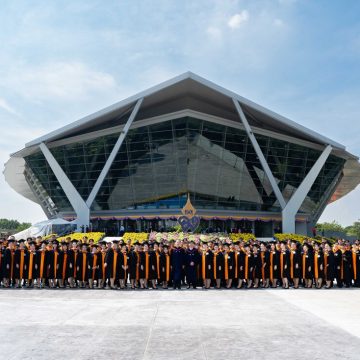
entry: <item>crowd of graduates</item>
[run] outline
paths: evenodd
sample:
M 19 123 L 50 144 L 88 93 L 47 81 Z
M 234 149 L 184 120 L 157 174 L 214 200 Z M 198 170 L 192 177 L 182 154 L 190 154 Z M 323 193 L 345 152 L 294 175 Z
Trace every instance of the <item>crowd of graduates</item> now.
M 360 245 L 358 241 L 352 244 L 339 239 L 334 246 L 324 240 L 320 242 L 311 241 L 301 244 L 295 241 L 274 241 L 269 243 L 254 241 L 246 243 L 240 241 L 234 242 L 228 239 L 205 242 L 187 240 L 135 243 L 130 241 L 117 240 L 110 242 L 101 241 L 96 245 L 92 239 L 85 237 L 80 241 L 69 238 L 60 242 L 54 237 L 44 241 L 41 237 L 17 241 L 13 238 L 0 239 L 0 283 L 2 288 L 40 288 L 143 289 L 172 288 L 179 289 L 183 286 L 190 288 L 201 287 L 205 289 L 214 288 L 286 288 L 323 288 L 360 286 Z

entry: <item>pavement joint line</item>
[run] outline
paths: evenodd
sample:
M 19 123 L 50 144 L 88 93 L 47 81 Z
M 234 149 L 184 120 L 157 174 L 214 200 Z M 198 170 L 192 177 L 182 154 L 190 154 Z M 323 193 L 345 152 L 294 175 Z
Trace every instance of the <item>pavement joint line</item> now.
M 146 359 L 146 352 L 147 352 L 150 341 L 150 340 L 152 333 L 153 328 L 155 323 L 159 308 L 159 304 L 157 301 L 156 305 L 156 309 L 151 323 L 149 327 L 149 332 L 147 340 L 144 351 L 143 355 L 143 359 Z

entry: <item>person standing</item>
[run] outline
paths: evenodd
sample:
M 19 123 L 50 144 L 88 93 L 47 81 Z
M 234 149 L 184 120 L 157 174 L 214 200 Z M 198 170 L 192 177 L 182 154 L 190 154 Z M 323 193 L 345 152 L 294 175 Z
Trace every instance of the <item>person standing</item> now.
M 115 289 L 117 288 L 119 277 L 118 279 L 119 268 L 118 270 L 119 262 L 119 254 L 118 245 L 119 241 L 117 240 L 113 240 L 112 242 L 113 244 L 111 248 L 107 250 L 106 256 L 105 259 L 105 265 L 107 276 L 107 278 L 110 278 L 110 287 L 111 289 Z
M 269 274 L 270 278 L 271 285 L 272 289 L 277 287 L 278 280 L 280 277 L 280 252 L 277 250 L 275 241 L 270 244 L 269 262 L 270 270 Z
M 232 287 L 232 282 L 235 276 L 235 256 L 234 251 L 231 250 L 229 244 L 225 243 L 224 246 L 224 273 L 225 285 L 228 290 Z
M 282 241 L 280 245 L 280 277 L 282 281 L 282 286 L 285 290 L 289 288 L 290 268 L 290 253 L 288 249 L 285 241 Z
M 213 278 L 214 273 L 213 270 L 213 252 L 209 249 L 208 244 L 204 242 L 202 247 L 201 266 L 202 272 L 203 286 L 205 289 L 209 289 Z
M 175 241 L 174 247 L 171 252 L 171 271 L 173 284 L 173 288 L 176 289 L 181 289 L 181 283 L 184 264 L 184 252 L 182 248 L 180 247 L 180 243 L 178 239 L 177 241 Z
M 81 248 L 81 252 L 78 254 L 76 264 L 76 278 L 79 284 L 80 289 L 81 288 L 85 288 L 87 283 L 89 279 L 89 275 L 91 267 L 90 260 L 90 255 L 88 251 L 88 247 L 86 243 L 82 243 Z
M 315 284 L 316 288 L 320 289 L 322 287 L 322 283 L 324 278 L 324 254 L 321 247 L 320 247 L 318 243 L 314 243 L 314 276 Z
M 15 283 L 17 288 L 21 288 L 23 284 L 25 272 L 25 268 L 27 259 L 27 251 L 25 248 L 25 241 L 26 240 L 22 239 L 17 243 L 19 244 L 18 249 L 16 249 L 14 254 L 15 270 L 14 268 Z
M 194 247 L 195 245 L 194 241 L 189 241 L 187 250 L 186 250 L 184 255 L 184 259 L 186 278 L 187 287 L 188 289 L 192 286 L 195 290 L 197 285 L 198 280 L 197 275 L 198 266 L 200 261 L 200 256 L 198 250 Z
M 162 250 L 159 254 L 159 278 L 160 282 L 162 285 L 163 289 L 167 289 L 168 288 L 168 284 L 170 280 L 171 270 L 171 262 L 168 245 L 164 245 Z
M 324 259 L 324 263 L 325 275 L 326 284 L 325 288 L 328 289 L 332 287 L 333 286 L 333 282 L 335 277 L 336 267 L 335 257 L 331 247 L 329 243 L 325 243 Z
M 4 280 L 3 278 L 4 286 L 5 287 L 10 287 L 15 286 L 14 270 L 15 266 L 15 262 L 14 258 L 15 254 L 15 241 L 13 238 L 9 238 L 7 247 L 4 252 L 3 265 L 3 272 Z
M 299 249 L 299 245 L 296 242 L 292 241 L 290 247 L 290 277 L 292 280 L 295 289 L 299 289 L 299 282 L 301 275 L 301 254 Z
M 37 286 L 40 288 L 44 288 L 46 283 L 47 278 L 48 254 L 46 247 L 48 243 L 46 240 L 42 240 L 40 249 L 36 252 L 38 252 L 37 258 L 38 262 L 38 277 Z
M 221 287 L 221 283 L 224 277 L 224 254 L 220 251 L 219 250 L 219 246 L 216 242 L 214 245 L 213 258 L 213 262 L 214 262 L 213 266 L 214 272 L 213 277 L 215 280 L 215 287 L 218 289 L 222 288 Z
M 33 241 L 29 241 L 28 246 L 29 244 L 29 248 L 28 253 L 26 258 L 25 271 L 26 287 L 29 288 L 33 288 L 34 286 L 34 282 L 38 277 L 38 265 L 36 247 L 36 243 Z

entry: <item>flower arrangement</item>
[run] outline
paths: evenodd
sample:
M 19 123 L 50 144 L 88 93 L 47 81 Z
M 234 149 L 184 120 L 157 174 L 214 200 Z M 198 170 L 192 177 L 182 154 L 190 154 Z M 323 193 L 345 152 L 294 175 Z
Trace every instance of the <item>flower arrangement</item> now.
M 149 234 L 144 232 L 139 233 L 131 232 L 126 232 L 123 237 L 123 239 L 126 243 L 129 240 L 131 240 L 131 243 L 138 242 L 142 243 L 143 242 L 149 239 Z
M 85 236 L 89 239 L 93 239 L 94 241 L 94 243 L 98 243 L 105 235 L 105 233 L 103 232 L 90 232 L 86 233 L 72 233 L 68 235 L 57 238 L 58 241 L 62 241 L 69 237 L 73 240 L 80 240 Z
M 296 241 L 302 244 L 306 241 L 316 241 L 316 239 L 306 236 L 297 234 L 285 233 L 278 233 L 280 234 L 275 234 L 274 237 L 275 238 L 280 241 L 288 241 L 286 240 Z
M 251 233 L 233 233 L 229 234 L 229 238 L 233 241 L 231 242 L 240 241 L 248 242 L 252 240 L 256 240 L 256 236 Z

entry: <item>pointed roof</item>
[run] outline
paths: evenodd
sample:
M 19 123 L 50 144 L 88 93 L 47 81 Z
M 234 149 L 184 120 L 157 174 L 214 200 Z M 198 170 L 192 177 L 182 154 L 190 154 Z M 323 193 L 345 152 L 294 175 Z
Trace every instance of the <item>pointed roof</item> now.
M 138 99 L 145 98 L 135 121 L 185 109 L 191 109 L 239 122 L 238 115 L 231 99 L 237 99 L 242 106 L 250 124 L 267 129 L 320 144 L 329 144 L 338 149 L 345 150 L 345 146 L 334 141 L 324 136 L 272 111 L 191 72 L 186 72 L 103 109 L 42 136 L 26 144 L 27 148 L 43 142 L 51 142 L 66 137 L 73 136 L 99 129 L 119 125 L 125 122 L 129 113 Z

